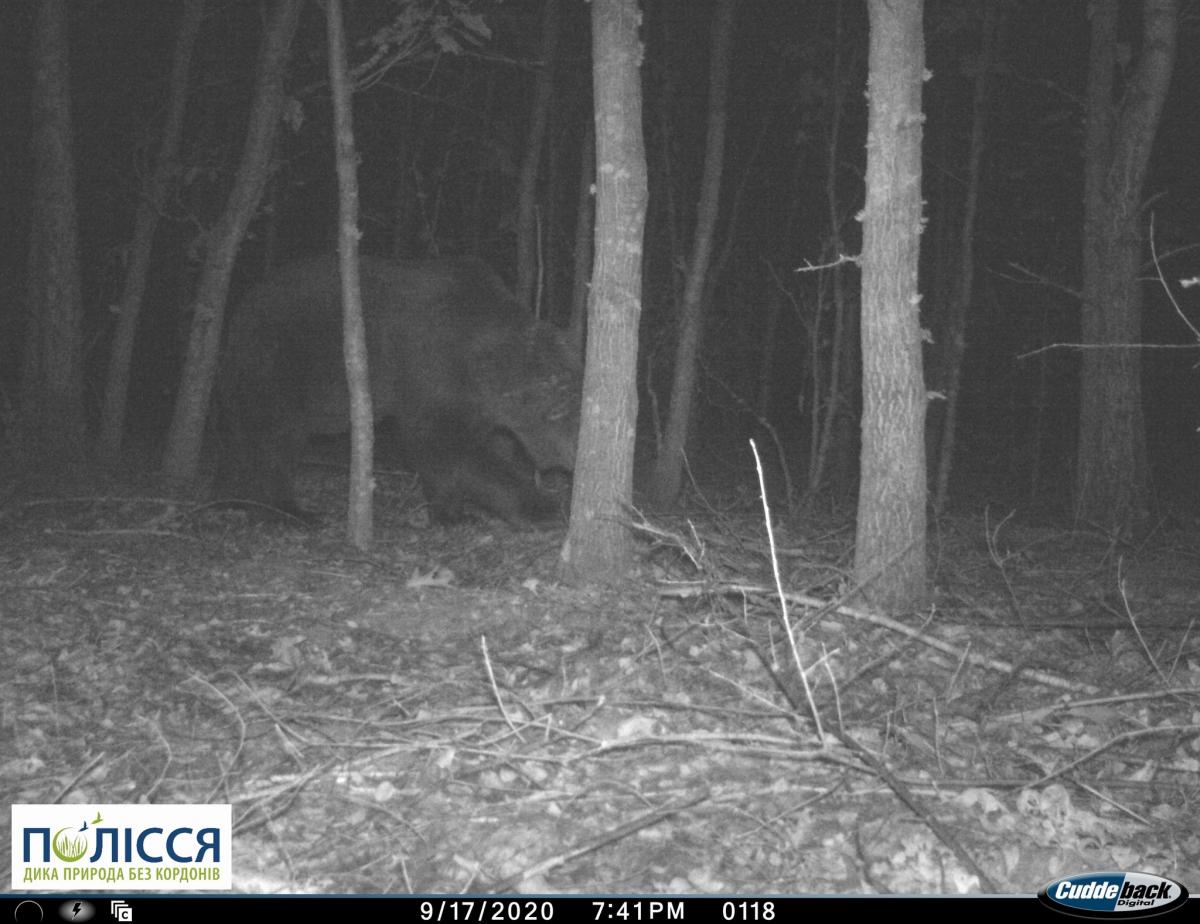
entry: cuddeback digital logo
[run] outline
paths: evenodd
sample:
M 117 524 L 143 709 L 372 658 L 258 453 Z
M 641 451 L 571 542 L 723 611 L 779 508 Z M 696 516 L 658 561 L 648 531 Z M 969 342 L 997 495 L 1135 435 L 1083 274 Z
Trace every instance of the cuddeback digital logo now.
M 1038 898 L 1047 906 L 1064 913 L 1085 917 L 1130 918 L 1160 914 L 1180 906 L 1187 900 L 1188 892 L 1179 882 L 1159 876 L 1137 872 L 1098 872 L 1082 874 L 1049 882 L 1038 894 Z

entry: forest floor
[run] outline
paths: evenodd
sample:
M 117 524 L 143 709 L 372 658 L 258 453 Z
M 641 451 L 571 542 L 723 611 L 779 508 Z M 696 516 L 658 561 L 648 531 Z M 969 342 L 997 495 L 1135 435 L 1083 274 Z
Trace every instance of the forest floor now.
M 234 888 L 247 892 L 1032 893 L 1053 878 L 1091 870 L 1143 870 L 1200 888 L 1200 536 L 1164 527 L 1136 546 L 1091 533 L 984 517 L 943 519 L 929 536 L 935 603 L 924 612 L 879 614 L 843 599 L 853 550 L 850 520 L 781 517 L 775 536 L 787 617 L 776 592 L 763 520 L 752 507 L 653 520 L 639 528 L 639 571 L 620 589 L 605 593 L 563 588 L 553 578 L 563 530 L 517 533 L 490 521 L 446 529 L 425 526 L 413 483 L 382 478 L 376 542 L 367 555 L 347 548 L 337 522 L 315 531 L 251 519 L 244 511 L 175 502 L 125 490 L 0 496 L 0 803 L 232 803 Z M 345 482 L 318 471 L 305 494 L 336 510 Z

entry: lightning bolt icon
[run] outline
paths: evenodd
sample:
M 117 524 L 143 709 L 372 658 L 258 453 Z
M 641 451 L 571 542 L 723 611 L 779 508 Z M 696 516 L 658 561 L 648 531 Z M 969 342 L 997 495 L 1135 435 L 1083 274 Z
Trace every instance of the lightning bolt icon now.
M 81 909 L 81 902 L 75 902 L 73 907 L 72 914 L 73 918 L 78 915 Z

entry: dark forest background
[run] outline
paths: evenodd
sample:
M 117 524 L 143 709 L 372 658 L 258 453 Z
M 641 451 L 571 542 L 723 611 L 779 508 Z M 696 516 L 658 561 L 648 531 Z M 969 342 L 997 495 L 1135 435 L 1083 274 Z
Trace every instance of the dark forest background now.
M 779 444 L 798 492 L 850 501 L 857 476 L 857 383 L 848 376 L 830 458 L 820 484 L 813 483 L 813 380 L 828 369 L 834 302 L 830 271 L 794 272 L 858 252 L 863 194 L 867 22 L 862 2 L 745 0 L 736 11 L 726 163 L 691 457 L 705 487 L 749 484 L 748 435 Z M 951 488 L 952 505 L 1019 504 L 1057 515 L 1068 513 L 1078 414 L 1078 350 L 1047 345 L 1078 343 L 1082 205 L 1083 95 L 1087 72 L 1087 3 L 1021 0 L 1004 5 L 995 72 L 990 88 L 957 446 Z M 414 55 L 362 81 L 354 99 L 364 252 L 396 256 L 477 254 L 514 283 L 517 188 L 539 62 L 541 3 L 533 0 L 463 3 L 438 3 L 453 27 Z M 158 146 L 178 7 L 148 0 L 95 0 L 70 5 L 70 65 L 85 321 L 85 412 L 96 423 L 134 211 Z M 133 445 L 154 450 L 169 422 L 205 233 L 220 212 L 243 140 L 265 8 L 254 2 L 212 2 L 202 25 L 189 90 L 180 181 L 159 227 L 134 364 L 129 422 Z M 649 457 L 668 401 L 675 318 L 703 168 L 711 4 L 702 0 L 650 0 L 645 4 L 643 90 L 650 186 L 642 330 L 640 456 Z M 980 6 L 955 0 L 929 1 L 926 8 L 925 165 L 921 287 L 928 387 L 940 388 L 941 329 L 959 241 L 974 71 L 979 61 Z M 313 5 L 303 17 L 288 80 L 289 103 L 272 179 L 239 258 L 232 297 L 281 261 L 335 247 L 337 206 L 323 20 Z M 539 314 L 564 326 L 571 315 L 581 175 L 592 112 L 588 7 L 567 1 L 553 70 L 555 94 L 539 179 Z M 7 408 L 15 399 L 22 338 L 30 199 L 31 3 L 6 3 L 0 9 L 0 385 Z M 1200 298 L 1177 282 L 1200 276 L 1200 110 L 1195 6 L 1185 5 L 1175 74 L 1157 138 L 1144 211 L 1167 280 L 1194 324 L 1200 319 Z M 1200 498 L 1200 352 L 1149 348 L 1144 352 L 1144 396 L 1153 496 L 1161 512 L 1195 512 Z M 1159 287 L 1146 249 L 1144 344 L 1186 345 L 1194 340 Z M 376 0 L 346 5 L 352 67 L 371 57 L 373 36 L 407 6 Z M 857 298 L 857 269 L 842 270 L 851 326 Z M 1130 43 L 1137 41 L 1141 5 L 1124 4 Z M 937 401 L 930 409 L 931 441 L 940 423 Z

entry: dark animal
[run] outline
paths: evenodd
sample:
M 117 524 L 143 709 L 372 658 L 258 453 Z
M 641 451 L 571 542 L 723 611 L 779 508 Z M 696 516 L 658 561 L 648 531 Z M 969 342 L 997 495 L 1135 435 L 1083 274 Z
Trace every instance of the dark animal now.
M 469 258 L 397 262 L 363 256 L 360 266 L 373 409 L 377 420 L 393 417 L 408 464 L 420 477 L 434 519 L 459 520 L 467 506 L 479 507 L 517 526 L 553 518 L 561 512 L 557 500 L 537 486 L 537 472 L 573 469 L 578 428 L 581 378 L 578 359 L 555 328 L 529 318 L 495 274 L 483 262 Z M 288 265 L 253 288 L 232 312 L 218 381 L 223 419 L 227 419 L 234 477 L 240 490 L 290 512 L 298 511 L 292 478 L 308 437 L 348 430 L 348 397 L 343 360 L 340 276 L 334 254 Z

